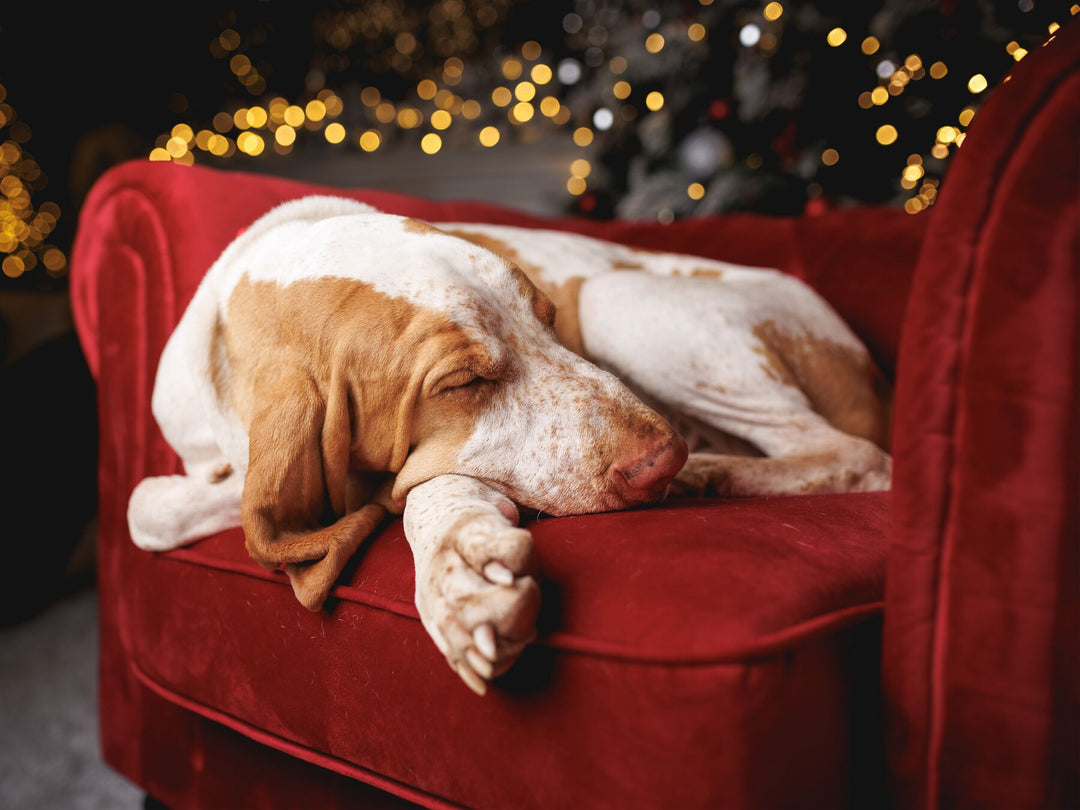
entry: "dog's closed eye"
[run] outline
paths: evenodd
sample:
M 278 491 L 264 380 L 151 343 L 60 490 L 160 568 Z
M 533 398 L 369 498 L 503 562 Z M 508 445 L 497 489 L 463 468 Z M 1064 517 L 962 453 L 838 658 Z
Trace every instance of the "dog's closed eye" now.
M 484 377 L 469 369 L 463 369 L 444 376 L 437 384 L 435 388 L 435 394 L 439 395 L 470 392 L 478 390 L 486 384 L 494 383 L 496 381 Z

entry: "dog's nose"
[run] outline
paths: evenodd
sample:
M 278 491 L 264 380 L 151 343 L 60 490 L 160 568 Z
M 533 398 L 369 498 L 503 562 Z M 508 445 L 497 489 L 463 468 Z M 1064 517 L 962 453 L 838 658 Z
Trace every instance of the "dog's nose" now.
M 658 500 L 664 495 L 667 487 L 685 463 L 688 455 L 687 443 L 676 433 L 672 432 L 665 440 L 644 453 L 613 464 L 609 470 L 609 476 L 616 490 L 630 503 L 640 503 Z

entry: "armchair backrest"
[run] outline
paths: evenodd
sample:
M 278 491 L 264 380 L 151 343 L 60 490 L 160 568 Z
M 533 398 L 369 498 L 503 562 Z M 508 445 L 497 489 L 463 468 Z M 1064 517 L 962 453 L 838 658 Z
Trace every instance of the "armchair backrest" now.
M 926 235 L 911 292 L 900 349 L 894 429 L 894 531 L 888 569 L 883 669 L 894 798 L 900 808 L 1035 808 L 1080 806 L 1077 783 L 1080 562 L 1078 555 L 1078 260 L 1080 248 L 1080 19 L 1067 22 L 1046 46 L 1032 50 L 978 112 L 945 180 Z

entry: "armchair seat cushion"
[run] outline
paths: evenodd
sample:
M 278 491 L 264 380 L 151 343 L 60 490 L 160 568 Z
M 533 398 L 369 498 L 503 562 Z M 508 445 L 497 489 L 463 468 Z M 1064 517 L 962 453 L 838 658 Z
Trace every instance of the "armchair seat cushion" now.
M 878 494 L 684 502 L 636 511 L 533 521 L 544 593 L 541 639 L 483 699 L 463 688 L 426 635 L 412 604 L 414 565 L 398 519 L 362 550 L 325 612 L 312 614 L 297 604 L 285 575 L 264 570 L 248 559 L 239 529 L 148 560 L 124 597 L 132 664 L 140 680 L 158 695 L 284 751 L 430 806 L 535 807 L 587 807 L 845 806 L 853 714 L 873 706 L 851 706 L 851 658 L 874 659 L 875 622 L 882 598 L 889 495 Z

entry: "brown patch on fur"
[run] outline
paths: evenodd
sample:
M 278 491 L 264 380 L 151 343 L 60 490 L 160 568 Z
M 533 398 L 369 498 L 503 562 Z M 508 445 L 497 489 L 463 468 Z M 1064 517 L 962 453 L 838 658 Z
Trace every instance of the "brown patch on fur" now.
M 406 232 L 418 234 L 437 234 L 442 232 L 439 229 L 423 221 L 411 218 L 405 218 L 403 221 L 403 227 Z
M 473 361 L 476 350 L 462 330 L 445 316 L 375 291 L 371 286 L 352 279 L 308 279 L 286 286 L 243 278 L 227 302 L 228 319 L 215 330 L 214 351 L 222 351 L 227 361 L 210 364 L 219 396 L 234 405 L 249 434 L 249 466 L 240 510 L 250 555 L 267 567 L 285 564 L 300 602 L 318 610 L 349 556 L 385 514 L 386 494 L 378 492 L 374 473 L 409 473 L 414 483 L 449 470 L 477 415 L 458 408 L 450 421 L 417 423 L 415 415 L 433 380 Z
M 866 353 L 842 344 L 805 333 L 797 336 L 778 328 L 770 319 L 756 325 L 752 331 L 761 344 L 757 351 L 764 356 L 762 367 L 771 378 L 800 389 L 806 396 L 812 408 L 834 427 L 847 434 L 870 440 L 883 449 L 888 448 L 888 386 L 880 372 Z
M 704 267 L 696 267 L 691 270 L 690 276 L 697 278 L 705 278 L 718 279 L 722 278 L 724 274 L 722 270 Z
M 532 306 L 541 320 L 553 325 L 559 342 L 565 347 L 581 356 L 585 355 L 580 327 L 578 297 L 584 278 L 574 276 L 560 285 L 544 280 L 542 268 L 524 260 L 515 248 L 501 240 L 485 234 L 458 230 L 447 230 L 445 232 L 491 251 L 505 260 L 524 274 L 533 288 L 540 292 L 539 305 L 535 296 Z M 553 322 L 547 309 L 548 305 L 554 305 Z
M 639 262 L 630 262 L 622 260 L 616 260 L 611 263 L 611 270 L 628 270 L 639 271 L 645 269 L 643 264 Z

